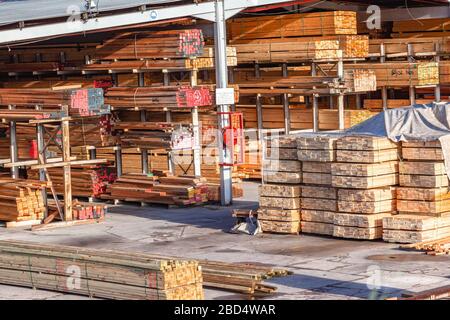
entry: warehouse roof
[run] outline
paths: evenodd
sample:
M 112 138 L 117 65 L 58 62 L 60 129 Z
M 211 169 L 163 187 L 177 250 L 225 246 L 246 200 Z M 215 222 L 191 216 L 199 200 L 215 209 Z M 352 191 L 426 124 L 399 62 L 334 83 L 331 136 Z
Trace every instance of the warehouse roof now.
M 71 16 L 73 9 L 80 8 L 80 12 L 86 12 L 86 0 L 60 0 L 56 1 L 52 0 L 0 0 L 0 25 L 10 24 L 16 22 L 67 17 Z M 96 0 L 91 1 L 97 6 L 98 11 L 102 12 L 118 10 L 136 7 L 144 4 L 151 5 L 169 4 L 170 3 L 179 2 L 182 0 Z

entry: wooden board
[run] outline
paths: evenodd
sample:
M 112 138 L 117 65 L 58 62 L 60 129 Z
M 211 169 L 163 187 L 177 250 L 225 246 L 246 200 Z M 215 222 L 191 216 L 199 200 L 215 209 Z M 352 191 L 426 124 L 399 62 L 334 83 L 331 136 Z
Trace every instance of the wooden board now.
M 295 222 L 299 222 L 300 220 L 300 210 L 285 210 L 275 209 L 260 207 L 257 212 L 258 212 L 258 220 L 277 221 Z
M 392 215 L 389 213 L 382 213 L 366 215 L 364 214 L 355 214 L 339 213 L 334 214 L 333 225 L 343 226 L 347 226 L 363 228 L 373 228 L 377 227 L 378 228 L 383 226 L 383 220 L 385 217 L 389 217 Z
M 290 209 L 288 210 L 300 209 L 300 199 L 298 198 L 287 198 L 265 197 L 260 197 L 259 203 L 261 207 L 275 208 L 282 209 Z
M 363 228 L 347 226 L 340 226 L 334 225 L 333 232 L 334 237 L 351 239 L 366 240 L 370 240 L 381 239 L 383 235 L 383 231 L 382 227 L 367 228 Z
M 312 173 L 304 172 L 303 175 L 303 183 L 306 184 L 315 185 L 319 185 L 330 186 L 332 183 L 332 176 L 331 174 L 323 173 Z
M 450 213 L 450 198 L 445 200 L 433 201 L 426 201 L 404 200 L 397 200 L 397 209 L 399 212 L 421 214 L 425 215 L 440 216 L 446 213 Z
M 301 232 L 303 233 L 314 234 L 332 236 L 333 234 L 334 226 L 333 224 L 314 222 L 302 221 L 301 224 Z
M 305 186 L 307 185 L 303 185 L 301 188 L 301 197 L 304 198 L 328 199 L 332 200 L 336 200 L 337 198 L 337 190 L 336 188 L 328 187 L 310 186 L 312 185 Z
M 385 188 L 369 189 L 365 190 L 343 189 L 338 189 L 338 199 L 341 201 L 348 201 L 367 202 L 382 201 L 387 200 L 396 199 L 396 187 L 383 187 Z
M 291 148 L 292 149 L 284 148 L 270 148 L 266 149 L 266 159 L 277 160 L 298 160 L 297 153 L 297 149 Z
M 371 177 L 362 177 L 340 176 L 332 176 L 332 186 L 338 188 L 361 189 L 370 189 L 383 187 L 390 186 L 394 186 L 398 184 L 398 174 L 391 174 L 389 175 L 383 175 Z
M 442 149 L 438 148 L 411 148 L 402 146 L 402 155 L 403 159 L 408 160 L 418 160 L 425 161 L 423 160 L 432 161 L 443 161 L 444 159 L 442 151 Z
M 263 181 L 266 183 L 279 183 L 294 184 L 298 184 L 302 183 L 302 175 L 301 173 L 291 172 L 285 172 L 267 171 L 263 171 Z
M 282 172 L 301 172 L 302 170 L 302 165 L 300 161 L 294 160 L 264 160 L 263 163 L 263 170 L 269 171 Z
M 344 150 L 367 151 L 376 151 L 390 149 L 398 149 L 398 143 L 396 143 L 387 138 L 383 137 L 361 136 L 347 136 L 341 138 L 337 140 L 337 144 L 336 146 L 338 150 Z
M 349 213 L 365 214 L 367 215 L 381 213 L 385 213 L 387 212 L 392 213 L 396 211 L 396 200 L 383 200 L 381 201 L 376 201 L 370 202 L 366 201 L 362 202 L 354 201 L 338 201 L 338 212 Z
M 259 186 L 259 192 L 260 196 L 272 197 L 291 198 L 295 198 L 300 197 L 301 191 L 301 186 L 295 185 L 292 186 L 288 185 L 280 185 L 264 184 Z
M 382 149 L 384 150 L 368 151 L 341 150 L 337 150 L 336 155 L 336 162 L 362 163 L 376 163 L 390 161 L 395 161 L 399 159 L 399 149 Z
M 429 201 L 436 201 L 450 199 L 450 193 L 447 187 L 439 188 L 415 188 L 401 187 L 397 187 L 397 199 L 402 200 L 406 200 Z
M 330 162 L 302 162 L 303 168 L 303 172 L 314 173 L 322 173 L 331 174 L 332 172 L 332 163 Z
M 301 206 L 302 210 L 311 210 L 330 211 L 335 212 L 337 209 L 337 201 L 333 200 L 319 200 L 315 198 L 306 198 L 302 197 L 301 200 Z
M 348 176 L 367 177 L 383 175 L 394 174 L 398 173 L 399 166 L 397 161 L 390 161 L 386 162 L 365 164 L 367 163 L 332 163 L 331 167 L 331 171 L 334 176 Z
M 449 180 L 447 175 L 439 175 L 435 176 L 429 175 L 413 175 L 399 174 L 399 185 L 403 187 L 433 188 L 444 187 L 449 186 Z
M 316 222 L 320 223 L 333 224 L 334 222 L 334 218 L 335 212 L 315 210 L 306 210 L 302 209 L 301 212 L 301 221 L 304 222 Z
M 426 175 L 435 176 L 446 175 L 445 165 L 443 161 L 437 162 L 422 162 L 404 161 L 399 162 L 399 174 L 416 175 Z
M 300 222 L 298 221 L 291 222 L 283 221 L 279 221 L 263 220 L 257 219 L 260 223 L 263 232 L 266 233 L 292 234 L 298 234 L 300 231 Z

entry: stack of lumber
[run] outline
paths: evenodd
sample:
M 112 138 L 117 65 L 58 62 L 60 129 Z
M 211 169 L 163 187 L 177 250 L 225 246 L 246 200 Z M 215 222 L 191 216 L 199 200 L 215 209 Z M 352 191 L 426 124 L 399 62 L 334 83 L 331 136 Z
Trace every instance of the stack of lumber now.
M 300 232 L 300 185 L 302 181 L 301 170 L 301 164 L 296 158 L 296 138 L 287 136 L 279 138 L 271 138 L 266 140 L 267 152 L 265 159 L 263 161 L 263 184 L 259 190 L 260 197 L 259 201 L 260 207 L 258 211 L 258 218 L 263 232 L 277 233 L 296 234 Z
M 417 243 L 405 245 L 403 245 L 399 248 L 406 249 L 413 249 L 421 251 L 425 251 L 427 255 L 446 255 L 450 254 L 450 237 L 446 237 L 438 240 L 435 240 L 425 241 Z
M 400 215 L 384 220 L 384 240 L 389 242 L 412 243 L 439 239 L 450 235 L 450 195 L 448 191 L 449 181 L 445 167 L 442 149 L 439 141 L 425 142 L 402 142 L 402 153 L 404 161 L 400 162 L 400 179 L 397 191 L 397 208 Z
M 380 99 L 365 99 L 364 102 L 364 108 L 367 109 L 375 111 L 382 111 L 383 107 L 383 101 Z M 409 99 L 388 99 L 387 102 L 387 108 L 399 108 L 406 107 L 411 105 L 411 103 Z M 416 104 L 428 104 L 433 102 L 435 100 L 427 99 L 416 99 Z
M 116 137 L 112 135 L 112 127 L 114 122 L 109 114 L 99 117 L 84 117 L 70 122 L 70 131 L 69 129 L 71 147 L 84 146 L 93 146 L 97 147 L 114 146 L 118 142 Z
M 121 145 L 124 147 L 136 147 L 146 149 L 160 149 L 173 150 L 192 149 L 193 143 L 193 136 L 192 127 L 181 123 L 165 122 L 118 122 L 114 124 L 113 129 L 116 135 L 120 137 Z
M 249 40 L 244 43 L 234 45 L 237 52 L 237 59 L 239 64 L 256 62 L 261 63 L 297 62 L 315 60 L 335 60 L 341 58 L 367 58 L 369 53 L 369 41 L 367 36 L 341 36 L 339 37 L 321 38 L 317 39 L 305 38 L 270 39 L 268 40 Z
M 62 246 L 11 241 L 1 241 L 0 246 L 0 283 L 5 284 L 35 288 L 108 299 L 159 300 L 196 300 L 203 299 L 202 278 L 202 273 L 197 261 L 191 261 L 158 259 L 146 254 Z M 80 279 L 74 279 L 73 274 L 80 274 Z
M 393 31 L 392 38 L 409 38 L 430 37 L 434 37 L 438 36 L 442 37 L 450 35 L 450 20 L 446 18 L 438 18 L 434 19 L 427 19 L 398 21 L 394 21 L 393 27 Z
M 23 123 L 17 123 L 16 126 L 17 130 L 16 135 L 16 140 L 18 152 L 18 159 L 28 159 L 32 157 L 34 145 L 36 144 L 32 141 L 36 139 L 36 131 L 35 126 L 29 124 Z M 0 159 L 8 159 L 10 156 L 10 136 L 9 125 L 6 123 L 0 125 Z
M 302 163 L 303 184 L 301 188 L 301 229 L 303 233 L 308 233 L 326 235 L 333 235 L 333 220 L 337 207 L 337 192 L 336 188 L 331 187 L 331 165 L 336 157 L 336 142 L 339 136 L 337 135 L 310 135 L 306 134 L 297 137 L 298 158 Z
M 394 186 L 398 184 L 398 168 L 399 150 L 398 145 L 387 138 L 383 137 L 355 136 L 340 137 L 337 142 L 336 163 L 332 163 L 332 186 L 338 188 L 338 210 L 334 218 L 334 236 L 338 237 L 371 240 L 382 238 L 382 224 L 383 218 L 391 216 L 396 211 L 395 192 Z
M 108 89 L 105 98 L 105 102 L 115 110 L 125 109 L 138 110 L 154 110 L 158 111 L 170 109 L 183 109 L 195 107 L 202 107 L 211 106 L 213 102 L 209 87 L 169 86 L 163 87 L 116 87 Z
M 101 195 L 105 194 L 109 184 L 113 183 L 116 177 L 115 170 L 107 165 L 71 165 L 71 179 L 72 193 L 73 197 L 100 198 Z M 48 172 L 50 175 L 53 186 L 57 194 L 64 194 L 65 186 L 63 176 L 63 168 L 47 168 Z M 37 178 L 38 174 L 35 172 L 31 175 Z
M 83 221 L 88 222 L 94 220 L 98 222 L 103 221 L 107 213 L 108 209 L 107 205 L 100 203 L 83 202 L 78 200 L 79 199 L 74 199 L 72 203 L 72 220 L 67 222 L 69 223 L 79 221 Z M 32 231 L 33 230 L 51 229 L 53 226 L 58 227 L 58 222 L 54 220 L 60 219 L 56 203 L 54 200 L 49 197 L 48 202 L 48 217 L 43 220 L 42 224 L 38 225 L 32 227 Z M 60 207 L 64 205 L 64 200 L 59 200 Z
M 108 195 L 102 195 L 101 198 L 127 201 L 158 204 L 184 206 L 204 203 L 208 201 L 207 194 L 207 188 L 205 184 L 206 178 L 167 176 L 161 176 L 151 175 L 147 176 L 140 174 L 126 174 L 117 179 L 115 182 L 107 187 Z
M 376 77 L 376 83 L 377 87 L 398 87 L 421 86 L 432 86 L 440 83 L 439 64 L 436 62 L 419 62 L 415 63 L 401 62 L 387 62 L 385 63 L 368 63 L 346 64 L 346 69 L 350 70 L 369 71 L 373 72 Z
M 174 30 L 128 33 L 121 33 L 114 37 L 106 40 L 102 44 L 97 46 L 93 58 L 99 60 L 132 60 L 162 58 L 186 58 L 200 56 L 203 54 L 204 42 L 202 31 L 197 29 L 187 29 L 183 30 Z
M 378 57 L 382 55 L 381 47 L 383 46 L 385 57 L 394 59 L 404 58 L 408 57 L 408 46 L 410 46 L 412 56 L 419 58 L 430 57 L 447 53 L 450 51 L 450 37 L 431 37 L 427 38 L 420 38 L 398 39 L 369 39 L 369 52 L 370 56 Z
M 356 12 L 344 11 L 333 11 L 326 12 L 299 14 L 277 15 L 273 16 L 255 17 L 231 19 L 228 23 L 228 38 L 232 43 L 237 40 L 298 37 L 307 36 L 347 35 L 353 35 L 357 34 L 357 21 Z
M 40 220 L 44 218 L 45 206 L 41 191 L 49 187 L 48 183 L 35 180 L 29 180 L 5 178 L 0 178 L 0 220 L 9 222 L 14 221 L 21 222 L 19 221 Z

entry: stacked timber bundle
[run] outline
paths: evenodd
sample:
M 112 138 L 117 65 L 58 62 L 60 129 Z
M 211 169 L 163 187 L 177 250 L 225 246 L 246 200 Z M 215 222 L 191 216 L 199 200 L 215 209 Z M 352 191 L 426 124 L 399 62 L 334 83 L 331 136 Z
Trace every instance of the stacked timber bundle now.
M 169 86 L 163 87 L 116 87 L 108 89 L 105 98 L 105 102 L 115 110 L 125 109 L 136 110 L 149 110 L 158 111 L 172 109 L 187 109 L 195 107 L 207 107 L 213 104 L 212 96 L 209 87 Z
M 204 41 L 202 31 L 197 29 L 187 29 L 185 30 L 174 30 L 128 33 L 122 33 L 112 38 L 105 41 L 100 45 L 97 46 L 93 59 L 102 60 L 136 60 L 140 59 L 169 58 L 173 59 L 180 58 L 185 58 L 202 56 L 204 48 Z
M 73 197 L 100 198 L 100 196 L 106 193 L 108 185 L 114 182 L 116 177 L 115 170 L 105 165 L 71 165 L 71 177 L 72 193 Z M 63 176 L 63 168 L 47 168 L 48 172 L 50 175 L 53 186 L 57 194 L 63 195 L 65 186 Z M 36 171 L 32 176 L 37 178 L 38 175 Z
M 297 138 L 298 158 L 302 162 L 303 170 L 303 184 L 301 188 L 301 228 L 303 233 L 309 233 L 325 235 L 333 235 L 333 218 L 337 208 L 337 190 L 331 186 L 331 165 L 336 157 L 336 142 L 339 136 L 335 135 L 305 135 Z
M 338 211 L 334 217 L 334 236 L 338 237 L 371 240 L 382 238 L 383 231 L 382 226 L 383 218 L 391 216 L 396 210 L 395 191 L 392 187 L 398 185 L 398 169 L 399 149 L 397 144 L 384 137 L 354 136 L 348 136 L 338 139 L 337 144 L 336 163 L 332 163 L 332 186 L 338 189 Z
M 398 21 L 394 21 L 393 27 L 393 31 L 392 38 L 410 38 L 433 37 L 442 37 L 450 35 L 450 20 L 447 18 L 438 18 L 434 19 L 427 19 Z
M 103 195 L 101 198 L 127 201 L 158 204 L 184 206 L 204 203 L 208 201 L 207 194 L 206 179 L 202 178 L 169 176 L 157 176 L 153 175 L 147 176 L 140 174 L 128 174 L 120 177 L 112 184 L 107 187 L 109 195 Z
M 29 180 L 5 178 L 0 178 L 0 220 L 9 222 L 13 221 L 22 222 L 20 221 L 39 220 L 43 219 L 45 210 L 45 205 L 42 196 L 42 191 L 49 187 L 48 183 L 35 180 Z
M 258 218 L 263 232 L 294 234 L 300 233 L 300 185 L 302 180 L 301 173 L 301 164 L 296 158 L 296 139 L 288 136 L 286 137 L 266 139 L 267 153 L 263 163 L 263 184 L 259 190 L 260 197 L 259 201 L 260 207 L 258 211 Z
M 84 117 L 70 122 L 70 143 L 72 147 L 81 146 L 93 146 L 97 147 L 112 146 L 116 145 L 118 141 L 116 137 L 112 135 L 112 130 L 114 122 L 110 115 L 106 115 L 99 117 Z
M 33 158 L 35 145 L 34 139 L 36 138 L 36 130 L 35 126 L 29 124 L 23 123 L 17 123 L 16 126 L 17 130 L 16 135 L 16 141 L 18 153 L 18 158 L 22 160 Z M 10 132 L 8 123 L 0 124 L 0 159 L 8 159 L 10 156 Z
M 146 149 L 158 149 L 173 150 L 192 149 L 193 143 L 193 136 L 192 127 L 181 123 L 155 122 L 118 122 L 114 124 L 113 129 L 116 135 L 120 137 L 120 140 L 123 147 L 136 147 Z
M 450 194 L 448 190 L 449 182 L 444 162 L 443 152 L 439 140 L 429 142 L 402 142 L 402 148 L 403 160 L 400 164 L 400 186 L 397 190 L 397 208 L 399 215 L 384 219 L 383 226 L 384 230 L 383 239 L 388 242 L 411 243 L 434 240 L 450 236 L 450 221 L 448 217 L 450 213 Z
M 428 86 L 440 84 L 439 65 L 437 62 L 419 62 L 415 63 L 401 62 L 387 62 L 385 63 L 368 63 L 346 64 L 346 69 L 364 71 L 370 71 L 374 73 L 376 77 L 376 83 L 377 87 L 398 87 L 421 86 Z
M 309 38 L 264 39 L 241 41 L 246 43 L 235 44 L 237 55 L 238 63 L 272 63 L 286 62 L 288 63 L 315 60 L 336 60 L 342 58 L 367 58 L 369 54 L 369 40 L 367 36 L 341 36 L 337 37 L 325 37 L 317 39 Z
M 299 37 L 306 36 L 348 35 L 357 35 L 357 21 L 356 12 L 344 11 L 333 11 L 331 12 L 326 12 L 299 14 L 294 14 L 260 17 L 242 18 L 232 19 L 228 24 L 227 28 L 229 32 L 228 37 L 232 43 L 237 40 L 277 38 Z
M 170 260 L 158 258 L 142 253 L 133 253 L 52 245 L 36 244 L 12 241 L 1 241 L 0 246 L 0 283 L 83 295 L 100 298 L 113 299 L 142 300 L 199 300 L 204 299 L 202 285 L 202 273 L 197 261 Z M 69 286 L 70 280 L 66 270 L 81 270 L 79 286 Z

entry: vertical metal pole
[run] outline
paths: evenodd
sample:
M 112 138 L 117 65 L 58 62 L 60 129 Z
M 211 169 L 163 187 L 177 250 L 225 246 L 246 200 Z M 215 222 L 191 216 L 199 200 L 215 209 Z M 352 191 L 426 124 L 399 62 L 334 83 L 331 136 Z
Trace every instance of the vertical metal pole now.
M 283 94 L 282 98 L 283 102 L 284 115 L 284 119 L 285 125 L 284 123 L 285 129 L 285 133 L 286 135 L 290 134 L 291 128 L 290 110 L 289 107 L 289 95 L 287 94 Z M 287 63 L 283 63 L 282 66 L 282 76 L 284 77 L 288 77 L 288 70 Z
M 15 166 L 15 163 L 18 162 L 18 156 L 17 135 L 17 126 L 15 121 L 10 121 L 9 125 L 10 133 L 10 155 L 11 161 L 14 165 L 11 169 L 11 177 L 15 179 L 19 178 L 19 168 Z M 7 109 L 11 110 L 15 109 L 15 106 L 10 105 Z
M 439 83 L 436 85 L 435 90 L 435 102 L 441 102 L 441 89 L 440 80 L 439 78 Z M 436 51 L 435 61 L 438 65 L 438 69 L 439 68 L 440 62 L 440 43 L 436 43 L 435 46 L 435 53 Z
M 115 155 L 116 173 L 118 178 L 120 178 L 121 177 L 123 173 L 122 162 L 122 150 L 121 146 L 116 146 L 115 149 Z
M 382 106 L 385 111 L 388 107 L 388 96 L 387 87 L 385 86 L 383 86 L 381 90 L 382 96 Z M 380 43 L 380 61 L 381 63 L 385 63 L 386 59 L 385 46 L 383 42 L 381 45 Z
M 319 115 L 318 98 L 316 94 L 314 92 L 313 95 L 313 130 L 314 132 L 318 132 L 319 130 Z M 311 76 L 314 77 L 317 75 L 316 63 L 313 62 L 311 66 Z M 316 88 L 314 85 L 313 90 L 317 89 Z
M 147 175 L 148 173 L 148 150 L 146 149 L 141 149 L 141 164 L 142 174 Z M 145 85 L 145 74 L 143 73 L 138 73 L 138 86 L 140 87 L 144 87 Z M 141 109 L 140 114 L 140 121 L 142 122 L 146 122 L 146 111 Z
M 345 128 L 345 121 L 344 100 L 344 94 L 340 93 L 338 97 L 338 104 L 339 124 L 339 130 L 344 130 Z M 343 82 L 344 74 L 344 68 L 343 61 L 342 57 L 341 57 L 338 62 L 338 76 L 341 82 L 342 80 Z
M 216 82 L 217 88 L 227 88 L 228 84 L 227 73 L 228 73 L 227 66 L 226 37 L 226 29 L 225 14 L 224 1 L 216 0 L 215 5 L 216 17 L 215 26 L 215 48 L 216 70 Z M 232 156 L 224 146 L 223 135 L 223 129 L 229 127 L 230 123 L 230 116 L 226 114 L 222 114 L 230 111 L 230 107 L 227 105 L 218 105 L 218 111 L 222 113 L 219 118 L 218 150 L 219 150 L 220 163 L 232 163 Z M 232 204 L 232 167 L 222 165 L 220 169 L 221 183 L 221 205 L 228 205 Z
M 191 110 L 192 121 L 194 140 L 193 157 L 194 163 L 194 176 L 201 176 L 201 153 L 202 149 L 201 142 L 200 128 L 199 119 L 198 107 L 196 106 Z M 190 82 L 192 87 L 197 86 L 198 80 L 198 70 L 191 70 L 191 77 Z
M 410 85 L 409 90 L 410 104 L 413 105 L 416 103 L 415 92 L 416 94 L 415 87 L 412 85 Z M 410 44 L 407 45 L 408 62 L 412 63 L 414 62 L 413 55 L 412 45 Z

